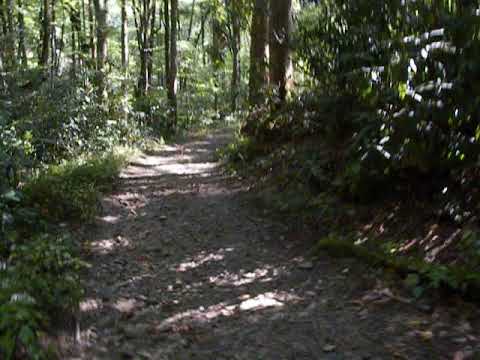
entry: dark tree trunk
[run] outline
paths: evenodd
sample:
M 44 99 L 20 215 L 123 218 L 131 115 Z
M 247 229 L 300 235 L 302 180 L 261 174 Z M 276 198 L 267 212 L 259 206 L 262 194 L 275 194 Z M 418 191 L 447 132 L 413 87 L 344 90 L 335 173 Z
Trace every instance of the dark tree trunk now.
M 164 58 L 165 66 L 165 77 L 167 89 L 170 83 L 170 19 L 169 0 L 164 0 L 164 26 L 165 32 L 164 41 L 165 51 L 164 55 L 165 59 Z
M 128 24 L 126 4 L 126 0 L 121 0 L 121 61 L 122 69 L 125 76 L 128 66 L 129 59 L 128 36 Z
M 93 0 L 88 0 L 88 9 L 89 31 L 89 41 L 90 51 L 91 63 L 92 67 L 96 67 L 97 50 L 96 46 L 95 37 L 95 22 L 94 9 Z
M 171 123 L 173 130 L 176 130 L 177 124 L 177 60 L 177 37 L 178 23 L 177 25 L 178 17 L 178 0 L 171 0 L 171 6 L 170 21 L 171 25 L 170 48 L 170 69 L 168 89 L 168 97 L 170 105 L 171 117 Z
M 268 15 L 269 7 L 268 0 L 256 0 L 253 15 L 251 27 L 250 67 L 249 76 L 249 103 L 252 107 L 257 106 L 263 103 L 265 99 L 266 86 L 268 85 L 268 56 L 269 20 Z
M 18 0 L 18 8 L 19 8 L 17 20 L 18 20 L 18 57 L 20 60 L 22 68 L 26 69 L 28 66 L 28 62 L 26 49 L 25 44 L 25 22 L 23 12 L 23 5 L 22 0 Z
M 150 13 L 150 22 L 148 44 L 148 57 L 147 61 L 148 71 L 148 75 L 147 79 L 148 83 L 148 87 L 152 86 L 153 70 L 153 59 L 155 43 L 156 33 L 157 32 L 155 27 L 156 21 L 156 0 L 152 0 L 151 8 Z
M 39 64 L 42 66 L 47 66 L 49 61 L 50 45 L 51 25 L 51 11 L 50 4 L 49 0 L 44 0 L 42 4 L 42 28 L 41 32 L 42 36 L 41 43 L 41 48 L 39 60 Z
M 231 41 L 232 59 L 232 68 L 231 91 L 231 111 L 234 112 L 237 110 L 240 81 L 241 72 L 240 65 L 240 58 L 239 56 L 241 44 L 241 31 L 240 16 L 238 6 L 239 5 L 232 1 L 230 5 L 231 9 L 232 37 Z
M 103 5 L 101 0 L 94 0 L 95 13 L 96 23 L 97 24 L 96 29 L 97 60 L 96 64 L 97 68 L 97 78 L 98 92 L 101 97 L 105 97 L 106 86 L 105 85 L 105 65 L 107 57 L 107 24 L 108 4 L 108 0 L 103 0 Z
M 278 93 L 278 99 L 283 105 L 292 82 L 293 71 L 290 50 L 290 41 L 292 25 L 292 0 L 276 0 L 271 2 L 270 7 L 271 16 L 270 19 L 270 78 L 271 84 Z

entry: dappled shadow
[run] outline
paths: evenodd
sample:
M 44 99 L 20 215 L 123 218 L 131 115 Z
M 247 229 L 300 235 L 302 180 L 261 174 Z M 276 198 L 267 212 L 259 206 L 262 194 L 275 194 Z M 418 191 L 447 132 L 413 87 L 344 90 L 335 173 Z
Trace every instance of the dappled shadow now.
M 82 343 L 71 358 L 96 359 L 326 359 L 374 357 L 387 358 L 399 353 L 407 358 L 442 358 L 444 353 L 451 353 L 448 342 L 425 347 L 421 337 L 411 334 L 418 321 L 428 321 L 429 316 L 404 303 L 394 300 L 369 305 L 364 295 L 378 284 L 376 277 L 362 265 L 349 260 L 333 261 L 324 257 L 314 264 L 303 258 L 305 238 L 300 233 L 291 232 L 288 225 L 262 218 L 260 210 L 252 208 L 242 184 L 225 177 L 215 161 L 214 149 L 228 142 L 229 134 L 218 133 L 201 140 L 197 139 L 136 160 L 122 174 L 120 187 L 117 192 L 103 200 L 103 211 L 89 237 L 88 259 L 93 264 L 86 277 L 87 294 L 80 307 Z

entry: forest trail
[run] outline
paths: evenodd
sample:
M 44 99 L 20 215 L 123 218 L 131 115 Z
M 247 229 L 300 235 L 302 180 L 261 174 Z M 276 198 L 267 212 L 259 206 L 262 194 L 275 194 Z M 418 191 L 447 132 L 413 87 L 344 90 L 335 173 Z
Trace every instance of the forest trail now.
M 89 261 L 92 265 L 85 277 L 87 292 L 80 310 L 80 342 L 77 349 L 64 355 L 63 359 L 245 359 L 453 359 L 455 354 L 468 355 L 476 342 L 475 326 L 451 308 L 439 306 L 424 312 L 387 288 L 367 267 L 353 260 L 342 260 L 323 257 L 314 262 L 304 258 L 305 248 L 301 234 L 292 233 L 286 224 L 263 217 L 262 212 L 254 207 L 243 184 L 224 175 L 216 160 L 215 149 L 227 144 L 232 137 L 228 131 L 223 130 L 190 139 L 181 145 L 167 146 L 160 152 L 139 157 L 123 172 L 118 190 L 103 200 L 103 211 L 90 235 Z

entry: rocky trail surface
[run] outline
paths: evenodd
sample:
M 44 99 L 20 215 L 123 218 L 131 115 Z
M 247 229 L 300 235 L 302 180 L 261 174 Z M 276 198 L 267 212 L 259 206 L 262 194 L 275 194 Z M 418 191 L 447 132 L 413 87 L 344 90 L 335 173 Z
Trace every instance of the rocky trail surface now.
M 225 131 L 216 131 L 209 135 L 194 137 L 179 145 L 166 147 L 159 152 L 139 157 L 122 173 L 118 190 L 103 200 L 102 214 L 88 236 L 89 246 L 87 260 L 92 266 L 85 275 L 86 297 L 81 304 L 79 318 L 80 331 L 77 345 L 62 355 L 63 359 L 203 359 L 207 360 L 306 359 L 474 359 L 480 341 L 476 307 L 452 303 L 422 307 L 384 283 L 379 275 L 356 261 L 334 259 L 325 255 L 314 261 L 305 258 L 307 241 L 301 232 L 292 230 L 289 224 L 267 218 L 253 204 L 244 184 L 223 174 L 216 160 L 215 150 L 229 142 L 231 136 Z

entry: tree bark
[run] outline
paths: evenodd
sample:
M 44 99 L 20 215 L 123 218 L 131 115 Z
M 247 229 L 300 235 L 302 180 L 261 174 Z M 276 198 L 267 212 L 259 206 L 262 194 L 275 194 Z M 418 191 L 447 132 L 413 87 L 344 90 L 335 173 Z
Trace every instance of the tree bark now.
M 18 7 L 19 9 L 17 17 L 18 25 L 18 57 L 20 60 L 22 68 L 26 69 L 28 66 L 28 62 L 25 44 L 25 23 L 23 11 L 23 5 L 22 0 L 18 0 Z
M 164 26 L 165 32 L 164 41 L 165 51 L 164 49 L 165 75 L 165 81 L 168 89 L 170 82 L 170 19 L 169 0 L 164 0 Z
M 231 35 L 232 66 L 231 91 L 231 111 L 234 112 L 237 110 L 240 81 L 241 72 L 240 65 L 240 60 L 239 55 L 241 44 L 241 30 L 240 17 L 238 5 L 235 1 L 229 0 L 227 3 L 229 10 L 231 21 L 232 30 Z
M 97 68 L 97 80 L 98 92 L 102 97 L 106 97 L 105 90 L 106 92 L 105 79 L 105 65 L 107 57 L 107 28 L 108 0 L 103 0 L 103 5 L 101 0 L 94 0 L 95 14 L 96 21 L 97 25 L 96 30 L 97 54 L 97 60 L 96 64 Z
M 281 105 L 284 103 L 288 92 L 292 84 L 293 68 L 290 50 L 290 40 L 292 28 L 292 0 L 275 0 L 270 3 L 270 56 L 270 76 L 271 84 L 278 93 L 278 99 Z
M 195 7 L 196 1 L 194 0 L 192 0 L 192 5 L 190 17 L 187 40 L 190 41 L 193 27 L 193 23 L 195 11 Z
M 148 87 L 152 87 L 153 69 L 153 59 L 155 43 L 156 31 L 155 25 L 156 21 L 156 0 L 152 0 L 150 12 L 150 22 L 148 44 L 148 53 L 147 66 L 148 74 L 147 79 L 148 83 Z
M 126 75 L 129 61 L 129 57 L 128 36 L 128 22 L 126 4 L 126 0 L 121 0 L 121 64 L 124 75 Z
M 93 0 L 88 0 L 88 10 L 89 32 L 89 44 L 90 48 L 91 64 L 94 69 L 96 66 L 96 62 L 97 54 L 95 38 L 95 22 L 94 9 Z
M 170 104 L 171 122 L 172 130 L 176 131 L 177 123 L 177 60 L 177 39 L 178 23 L 177 25 L 178 17 L 178 0 L 171 0 L 170 25 L 171 29 L 170 44 L 170 69 L 168 89 L 168 99 Z
M 269 78 L 268 75 L 268 50 L 269 28 L 269 15 L 268 17 L 269 7 L 268 0 L 255 0 L 251 29 L 250 65 L 249 78 L 249 103 L 252 107 L 257 106 L 263 103 L 265 99 L 265 93 Z
M 16 69 L 17 65 L 16 42 L 16 31 L 14 23 L 14 19 L 15 5 L 14 0 L 6 0 L 6 24 L 7 32 L 3 35 L 6 36 L 5 59 L 5 66 L 7 71 L 11 71 Z
M 43 0 L 42 7 L 42 21 L 41 38 L 42 36 L 41 43 L 41 48 L 39 60 L 39 66 L 47 66 L 49 61 L 49 56 L 51 28 L 50 24 L 51 22 L 51 13 L 50 4 L 49 0 Z

